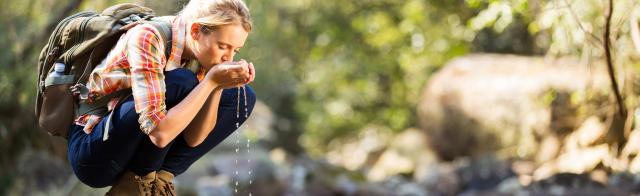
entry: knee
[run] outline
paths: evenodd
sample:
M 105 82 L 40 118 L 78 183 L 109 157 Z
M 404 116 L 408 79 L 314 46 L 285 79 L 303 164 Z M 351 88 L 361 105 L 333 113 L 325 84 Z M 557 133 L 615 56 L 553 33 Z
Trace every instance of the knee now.
M 196 75 L 191 70 L 184 68 L 179 68 L 171 71 L 165 72 L 165 83 L 168 85 L 173 85 L 179 88 L 184 89 L 188 89 L 190 90 L 194 88 L 199 82 Z

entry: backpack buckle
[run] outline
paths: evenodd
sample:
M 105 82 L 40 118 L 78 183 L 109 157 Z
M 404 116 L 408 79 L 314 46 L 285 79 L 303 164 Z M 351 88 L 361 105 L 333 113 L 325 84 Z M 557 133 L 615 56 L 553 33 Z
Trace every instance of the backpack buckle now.
M 142 20 L 142 18 L 136 14 L 133 14 L 119 20 L 121 24 L 125 25 L 125 26 L 131 23 L 136 22 Z
M 81 100 L 87 100 L 89 97 L 89 90 L 85 85 L 81 84 L 77 84 L 71 87 L 70 88 L 70 89 L 74 95 L 77 95 L 80 99 Z

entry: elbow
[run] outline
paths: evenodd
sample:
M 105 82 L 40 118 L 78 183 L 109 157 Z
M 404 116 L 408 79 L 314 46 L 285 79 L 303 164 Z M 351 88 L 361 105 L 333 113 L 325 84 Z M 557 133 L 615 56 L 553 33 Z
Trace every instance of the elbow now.
M 172 140 L 165 135 L 167 134 L 163 134 L 156 130 L 154 130 L 149 133 L 149 137 L 152 143 L 157 147 L 162 149 L 163 148 L 167 147 L 171 141 Z
M 203 143 L 204 139 L 196 138 L 185 138 L 185 140 L 188 146 L 192 148 L 194 148 Z

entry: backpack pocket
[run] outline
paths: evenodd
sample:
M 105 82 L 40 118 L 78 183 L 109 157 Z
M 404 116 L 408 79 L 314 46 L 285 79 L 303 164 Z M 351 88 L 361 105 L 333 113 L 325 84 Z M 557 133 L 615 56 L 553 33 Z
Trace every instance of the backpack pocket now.
M 73 79 L 72 74 L 59 77 L 57 81 L 47 81 L 47 84 L 42 95 L 42 106 L 38 120 L 39 126 L 48 132 L 52 135 L 57 136 L 68 137 L 68 131 L 69 127 L 73 122 L 75 108 L 74 103 L 75 103 L 73 95 L 70 89 Z M 67 81 L 71 79 L 71 83 Z

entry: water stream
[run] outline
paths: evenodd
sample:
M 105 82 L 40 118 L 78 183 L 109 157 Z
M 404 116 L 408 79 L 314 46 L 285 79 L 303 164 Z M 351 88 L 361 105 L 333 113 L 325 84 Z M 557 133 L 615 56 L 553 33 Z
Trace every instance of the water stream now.
M 234 191 L 237 196 L 239 186 L 239 162 L 238 158 L 240 157 L 240 134 L 238 130 L 240 125 L 239 120 L 240 122 L 240 90 L 243 89 L 244 101 L 244 113 L 245 121 L 248 117 L 247 99 L 246 94 L 246 88 L 242 87 L 237 87 L 238 92 L 237 96 L 238 104 L 237 102 L 236 127 L 236 147 L 235 151 L 236 155 L 235 166 L 236 164 L 236 169 L 234 173 L 236 181 L 235 182 L 235 189 Z M 249 165 L 251 161 L 250 156 L 250 146 L 251 140 L 247 138 L 246 143 L 247 161 L 247 165 Z M 248 174 L 249 181 L 249 185 L 253 184 L 252 183 L 252 171 L 249 168 Z M 252 196 L 252 194 L 249 190 L 249 196 Z M 250 168 L 250 166 L 246 167 Z

